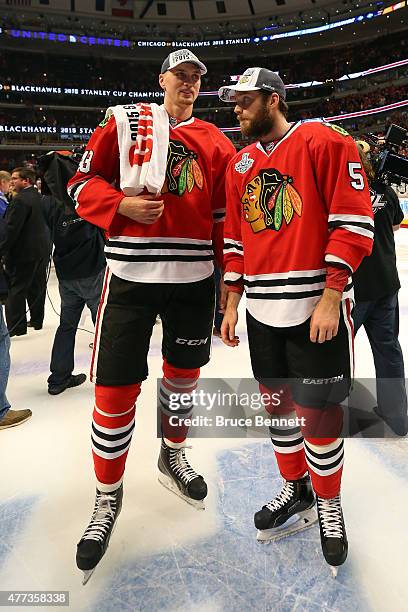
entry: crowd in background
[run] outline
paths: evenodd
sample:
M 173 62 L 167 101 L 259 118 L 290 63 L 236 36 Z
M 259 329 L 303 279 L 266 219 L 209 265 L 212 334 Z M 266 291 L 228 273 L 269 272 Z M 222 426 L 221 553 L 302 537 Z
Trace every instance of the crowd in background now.
M 69 146 L 74 142 L 86 142 L 89 136 L 86 130 L 82 134 L 80 128 L 94 129 L 103 117 L 108 105 L 135 101 L 133 96 L 116 98 L 105 95 L 69 95 L 10 91 L 7 87 L 12 84 L 23 84 L 93 89 L 102 91 L 158 91 L 157 64 L 143 64 L 143 71 L 136 69 L 141 65 L 130 52 L 126 62 L 94 56 L 79 59 L 74 56 L 6 50 L 0 56 L 0 82 L 3 87 L 0 93 L 0 126 L 33 126 L 37 128 L 51 128 L 48 133 L 25 133 L 0 131 L 0 144 L 30 142 L 38 144 L 56 142 Z M 325 49 L 323 62 L 321 51 L 311 51 L 306 54 L 289 54 L 274 57 L 258 56 L 252 60 L 257 65 L 263 65 L 277 69 L 287 83 L 322 81 L 322 85 L 291 89 L 287 93 L 291 120 L 319 118 L 345 114 L 372 108 L 399 101 L 406 97 L 405 82 L 408 78 L 408 68 L 402 67 L 386 71 L 367 77 L 335 82 L 340 76 L 405 58 L 407 45 L 403 34 L 392 34 L 369 41 L 332 49 Z M 220 105 L 217 96 L 200 96 L 195 106 L 195 113 L 200 118 L 214 123 L 221 128 L 237 127 L 237 121 L 232 108 Z M 353 134 L 358 131 L 384 133 L 391 122 L 407 126 L 406 114 L 402 112 L 396 114 L 382 113 L 365 117 L 340 121 L 341 125 Z M 208 62 L 209 73 L 203 77 L 202 91 L 215 91 L 233 75 L 239 74 L 244 60 L 237 55 L 237 61 L 228 64 L 228 73 L 220 62 Z M 237 149 L 248 143 L 238 132 L 227 132 Z M 22 153 L 6 155 L 8 169 L 22 162 Z M 129 66 L 134 66 L 136 70 L 129 72 Z M 65 128 L 64 133 L 60 133 L 60 128 Z
M 347 97 L 327 98 L 318 102 L 314 99 L 308 103 L 291 105 L 289 99 L 290 115 L 293 120 L 317 117 L 328 117 L 373 108 L 400 101 L 406 93 L 406 88 L 393 85 L 363 94 L 350 93 Z M 31 125 L 95 127 L 104 113 L 106 108 L 96 106 L 88 110 L 81 108 L 52 108 L 26 105 L 19 108 L 0 108 L 0 123 L 6 125 Z M 228 127 L 238 125 L 233 110 L 233 105 L 226 108 L 221 106 L 217 96 L 212 96 L 207 98 L 200 98 L 196 104 L 195 113 L 202 118 L 215 123 L 222 127 Z M 127 98 L 126 103 L 131 102 Z
M 70 110 L 62 109 L 34 108 L 27 107 L 6 109 L 0 107 L 0 124 L 5 125 L 26 125 L 56 127 L 86 127 L 95 128 L 98 123 L 103 119 L 106 109 L 94 110 L 95 109 L 85 110 L 74 109 Z
M 121 60 L 92 55 L 79 59 L 71 55 L 26 52 L 22 49 L 12 51 L 4 50 L 0 57 L 0 80 L 2 84 L 8 83 L 31 84 L 96 89 L 129 90 L 130 87 L 142 90 L 158 90 L 157 77 L 157 62 L 143 62 L 143 71 L 136 69 L 129 83 L 130 66 L 140 67 L 140 61 L 135 53 L 129 51 L 129 55 Z M 321 50 L 281 55 L 257 54 L 254 58 L 255 65 L 262 66 L 278 71 L 285 83 L 290 84 L 317 81 L 335 80 L 347 74 L 354 73 L 404 59 L 407 55 L 406 33 L 398 33 L 351 45 L 325 49 L 323 54 Z M 208 74 L 202 79 L 202 91 L 214 90 L 223 84 L 229 82 L 230 75 L 238 75 L 249 59 L 247 49 L 245 55 L 240 55 L 238 49 L 237 60 L 225 62 L 207 60 Z M 224 71 L 227 62 L 228 72 Z

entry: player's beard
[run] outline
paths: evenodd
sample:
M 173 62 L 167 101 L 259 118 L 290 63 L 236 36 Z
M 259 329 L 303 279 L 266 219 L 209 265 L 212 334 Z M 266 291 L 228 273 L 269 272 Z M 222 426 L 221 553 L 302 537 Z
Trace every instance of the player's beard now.
M 241 127 L 240 127 L 242 135 L 254 139 L 259 139 L 265 136 L 271 132 L 275 125 L 275 120 L 268 114 L 267 106 L 263 106 L 265 107 L 260 108 L 256 116 L 245 124 L 241 124 Z

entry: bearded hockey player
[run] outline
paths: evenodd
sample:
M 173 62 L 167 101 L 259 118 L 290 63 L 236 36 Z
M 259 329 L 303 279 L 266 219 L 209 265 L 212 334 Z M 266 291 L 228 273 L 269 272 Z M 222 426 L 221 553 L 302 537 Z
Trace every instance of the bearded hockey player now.
M 105 230 L 109 238 L 106 249 L 108 267 L 96 325 L 95 345 L 91 365 L 91 379 L 95 384 L 95 403 L 92 428 L 92 446 L 97 485 L 95 505 L 90 523 L 78 545 L 77 564 L 87 579 L 105 552 L 121 507 L 125 464 L 135 424 L 135 404 L 143 382 L 148 374 L 147 357 L 152 329 L 159 313 L 163 326 L 163 377 L 160 391 L 161 423 L 163 435 L 158 463 L 160 483 L 201 509 L 208 490 L 205 481 L 189 464 L 185 455 L 187 428 L 182 421 L 191 415 L 192 406 L 185 405 L 185 394 L 194 391 L 201 367 L 209 361 L 214 309 L 213 258 L 222 265 L 222 242 L 225 211 L 225 170 L 235 151 L 233 145 L 215 126 L 192 116 L 193 106 L 199 92 L 202 75 L 207 72 L 205 65 L 187 48 L 171 52 L 162 65 L 159 82 L 164 92 L 164 105 L 136 104 L 115 107 L 92 135 L 76 175 L 70 180 L 68 192 L 76 202 L 78 215 Z M 180 411 L 170 410 L 168 397 L 183 393 L 184 399 Z
M 298 417 L 299 427 L 288 427 L 281 417 L 282 426 L 270 428 L 271 439 L 284 484 L 280 493 L 254 515 L 259 540 L 275 539 L 303 529 L 316 521 L 316 501 L 323 555 L 333 571 L 346 560 L 348 547 L 340 496 L 343 455 L 341 402 L 348 396 L 353 370 L 353 331 L 350 313 L 353 295 L 351 275 L 371 250 L 373 237 L 373 215 L 365 176 L 355 144 L 345 130 L 319 121 L 288 123 L 284 84 L 277 74 L 264 68 L 248 68 L 235 86 L 221 87 L 219 94 L 222 100 L 234 103 L 242 134 L 260 140 L 239 152 L 229 164 L 226 181 L 227 205 L 224 250 L 225 281 L 230 289 L 222 329 L 222 339 L 228 346 L 237 346 L 239 340 L 235 335 L 237 308 L 244 286 L 246 293 L 248 338 L 253 372 L 264 393 L 281 393 L 280 406 L 266 409 L 282 417 Z

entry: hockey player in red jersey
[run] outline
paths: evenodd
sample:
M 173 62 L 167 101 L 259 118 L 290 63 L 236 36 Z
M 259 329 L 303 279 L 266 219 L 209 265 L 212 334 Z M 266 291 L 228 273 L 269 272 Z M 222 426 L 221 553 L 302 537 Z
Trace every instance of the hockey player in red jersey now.
M 76 174 L 69 183 L 68 192 L 76 202 L 78 215 L 104 229 L 108 237 L 106 252 L 108 267 L 97 320 L 90 378 L 95 384 L 95 403 L 92 428 L 92 446 L 97 485 L 95 506 L 91 521 L 78 545 L 77 565 L 88 577 L 104 554 L 122 503 L 122 483 L 126 460 L 135 424 L 135 405 L 142 382 L 148 375 L 147 356 L 152 329 L 159 313 L 163 327 L 163 376 L 159 398 L 163 435 L 158 464 L 160 482 L 193 505 L 201 508 L 207 493 L 207 485 L 188 463 L 185 454 L 187 429 L 182 420 L 190 416 L 193 404 L 187 405 L 185 394 L 194 391 L 201 367 L 209 361 L 214 308 L 213 258 L 222 265 L 223 225 L 225 213 L 225 170 L 235 151 L 233 145 L 215 126 L 192 116 L 193 105 L 198 95 L 202 76 L 208 70 L 190 50 L 181 49 L 169 54 L 162 66 L 159 82 L 164 92 L 164 107 L 158 107 L 168 144 L 167 158 L 164 150 L 163 167 L 163 182 L 158 193 L 149 193 L 147 189 L 138 195 L 125 195 L 119 187 L 123 174 L 119 129 L 115 114 L 102 122 L 92 135 Z M 136 143 L 129 152 L 132 166 L 136 155 L 148 153 L 149 138 L 155 144 L 148 126 L 141 132 L 140 127 L 148 116 L 150 106 L 135 107 L 114 107 L 127 113 L 131 129 L 139 131 L 131 136 Z M 183 404 L 178 411 L 174 411 L 174 398 L 183 393 Z M 177 426 L 171 416 L 179 417 Z
M 348 547 L 340 496 L 343 455 L 341 402 L 348 396 L 353 370 L 353 331 L 350 310 L 353 297 L 351 275 L 372 249 L 373 225 L 371 202 L 364 173 L 354 141 L 342 128 L 316 121 L 288 123 L 284 84 L 277 74 L 264 68 L 248 68 L 235 86 L 220 88 L 221 100 L 233 102 L 243 135 L 259 140 L 238 153 L 229 164 L 226 180 L 227 206 L 224 246 L 225 281 L 230 288 L 222 328 L 222 340 L 229 346 L 238 346 L 235 330 L 238 317 L 237 309 L 244 287 L 246 294 L 248 339 L 253 373 L 264 393 L 280 393 L 280 406 L 265 408 L 279 418 L 280 425 L 269 430 L 279 469 L 284 481 L 283 490 L 254 516 L 259 541 L 275 539 L 303 529 L 316 521 L 316 500 L 323 554 L 333 571 L 346 560 Z M 286 419 L 297 416 L 299 427 L 288 426 Z M 286 523 L 294 515 L 298 521 Z

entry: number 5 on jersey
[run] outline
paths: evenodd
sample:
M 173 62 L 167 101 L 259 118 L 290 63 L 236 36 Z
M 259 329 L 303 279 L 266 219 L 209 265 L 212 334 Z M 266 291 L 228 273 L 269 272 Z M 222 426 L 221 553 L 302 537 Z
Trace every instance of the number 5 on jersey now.
M 350 183 L 353 188 L 357 190 L 363 190 L 365 185 L 364 181 L 364 177 L 362 173 L 362 167 L 361 163 L 357 162 L 348 162 L 348 172 L 351 179 L 353 179 Z
M 85 151 L 80 162 L 79 167 L 79 171 L 83 173 L 87 174 L 90 172 L 91 166 L 91 162 L 94 154 L 94 150 L 89 150 Z

